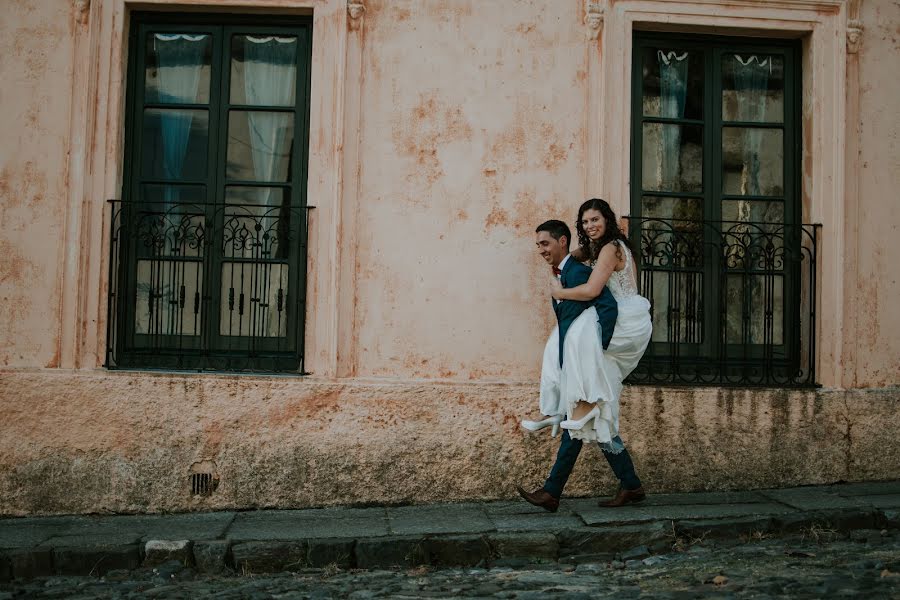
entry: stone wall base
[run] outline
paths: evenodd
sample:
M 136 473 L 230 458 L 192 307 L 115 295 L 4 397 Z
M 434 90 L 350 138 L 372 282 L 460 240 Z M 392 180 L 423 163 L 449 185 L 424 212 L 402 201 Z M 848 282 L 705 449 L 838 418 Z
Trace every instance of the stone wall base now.
M 48 370 L 44 371 L 0 371 L 0 515 L 118 512 L 153 512 L 280 507 L 420 503 L 514 498 L 514 485 L 536 486 L 544 482 L 559 443 L 546 430 L 530 435 L 517 425 L 522 417 L 537 417 L 537 385 L 417 381 L 323 380 L 307 378 Z M 853 391 L 630 387 L 623 394 L 621 432 L 648 490 L 655 492 L 747 489 L 900 478 L 900 388 Z M 611 494 L 617 486 L 598 448 L 585 447 L 565 494 L 571 496 Z

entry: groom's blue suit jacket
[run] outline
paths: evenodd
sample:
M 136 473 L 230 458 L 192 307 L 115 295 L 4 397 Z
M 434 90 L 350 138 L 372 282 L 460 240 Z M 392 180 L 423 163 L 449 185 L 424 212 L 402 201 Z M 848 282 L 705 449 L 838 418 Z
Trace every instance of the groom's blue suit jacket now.
M 607 349 L 613 333 L 618 313 L 617 303 L 608 287 L 604 286 L 599 296 L 591 301 L 584 301 L 564 300 L 558 303 L 552 300 L 554 311 L 557 317 L 559 329 L 559 360 L 562 367 L 564 341 L 567 330 L 578 316 L 585 310 L 591 306 L 595 305 L 602 334 L 601 339 L 603 350 Z M 576 287 L 587 282 L 593 270 L 572 258 L 566 261 L 560 275 L 560 280 L 563 288 L 569 288 Z

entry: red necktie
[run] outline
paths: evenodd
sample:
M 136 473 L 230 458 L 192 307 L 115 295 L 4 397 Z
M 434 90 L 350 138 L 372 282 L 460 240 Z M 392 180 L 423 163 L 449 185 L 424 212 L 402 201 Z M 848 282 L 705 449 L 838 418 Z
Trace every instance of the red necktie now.
M 561 274 L 561 270 L 557 267 L 553 267 L 553 269 L 554 275 L 558 276 Z

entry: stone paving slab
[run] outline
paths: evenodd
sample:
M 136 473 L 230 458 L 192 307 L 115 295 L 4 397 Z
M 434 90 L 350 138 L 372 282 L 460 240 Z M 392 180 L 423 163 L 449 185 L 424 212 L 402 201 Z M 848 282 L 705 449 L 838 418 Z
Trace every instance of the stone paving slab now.
M 513 515 L 490 515 L 497 532 L 522 531 L 540 531 L 551 530 L 555 531 L 569 528 L 583 526 L 583 521 L 579 517 L 569 514 L 548 514 L 541 509 L 541 513 L 537 513 Z
M 141 537 L 139 532 L 127 532 L 106 533 L 79 535 L 56 536 L 49 539 L 42 543 L 40 547 L 57 548 L 70 548 L 102 546 L 111 544 L 116 545 L 138 545 L 141 541 Z
M 236 541 L 267 540 L 295 540 L 340 537 L 352 538 L 385 536 L 389 533 L 386 513 L 384 508 L 376 508 L 352 511 L 325 509 L 279 511 L 271 510 L 238 513 L 227 532 L 227 538 Z
M 823 510 L 870 507 L 872 505 L 867 502 L 868 498 L 859 496 L 843 496 L 831 493 L 824 493 L 817 488 L 795 488 L 771 490 L 765 490 L 760 494 L 767 498 L 799 510 Z
M 150 539 L 216 539 L 222 537 L 234 520 L 236 513 L 232 512 L 216 512 L 212 513 L 199 513 L 158 516 L 153 520 L 146 522 L 142 532 L 142 540 L 146 541 Z
M 234 518 L 235 512 L 209 512 L 207 513 L 184 513 L 165 515 L 115 515 L 41 518 L 32 526 L 35 530 L 47 534 L 45 538 L 58 537 L 101 536 L 117 537 L 123 532 L 136 533 L 140 539 L 215 539 L 222 536 Z M 9 528 L 19 520 L 14 519 L 9 521 L 0 520 L 0 539 L 4 538 L 4 527 Z M 24 524 L 31 530 L 32 525 Z
M 54 530 L 40 528 L 21 527 L 7 527 L 0 530 L 0 549 L 28 548 L 37 546 L 54 535 Z
M 759 491 L 746 491 L 744 492 L 713 492 L 693 493 L 649 494 L 645 500 L 641 502 L 641 506 L 703 505 L 738 504 L 768 503 L 772 501 Z
M 706 505 L 685 505 L 652 507 L 652 513 L 656 519 L 719 519 L 723 518 L 764 515 L 778 515 L 792 513 L 795 509 L 782 505 L 773 503 L 763 504 L 748 504 Z
M 865 482 L 838 484 L 827 486 L 819 486 L 808 488 L 811 489 L 823 489 L 829 492 L 845 496 L 871 496 L 893 494 L 900 494 L 900 480 L 896 481 L 872 482 Z
M 880 495 L 867 498 L 869 504 L 878 508 L 900 508 L 900 494 L 891 494 L 889 495 Z
M 388 514 L 390 533 L 397 535 L 430 534 L 457 534 L 490 532 L 495 530 L 494 524 L 480 504 L 447 504 L 445 505 L 409 506 L 388 509 Z
M 0 548 L 11 548 L 35 546 L 48 539 L 65 532 L 76 523 L 87 520 L 87 517 L 73 516 L 62 516 L 58 517 L 41 517 L 0 519 Z
M 540 514 L 546 514 L 546 511 L 538 507 L 534 506 L 522 501 L 521 498 L 513 501 L 501 501 L 486 503 L 482 505 L 482 510 L 489 516 L 497 515 Z M 561 505 L 557 514 L 571 514 L 568 505 L 572 502 L 567 502 Z
M 599 507 L 594 504 L 582 503 L 575 511 L 587 525 L 595 526 L 646 522 L 659 520 L 714 519 L 760 515 L 779 515 L 794 512 L 794 508 L 769 502 L 768 503 L 734 504 L 696 504 L 692 505 L 680 504 L 669 506 L 632 505 L 614 509 Z
M 637 523 L 651 521 L 655 519 L 654 513 L 642 503 L 635 505 L 627 505 L 613 510 L 603 507 L 599 507 L 596 499 L 581 499 L 571 502 L 573 512 L 588 525 L 608 525 Z

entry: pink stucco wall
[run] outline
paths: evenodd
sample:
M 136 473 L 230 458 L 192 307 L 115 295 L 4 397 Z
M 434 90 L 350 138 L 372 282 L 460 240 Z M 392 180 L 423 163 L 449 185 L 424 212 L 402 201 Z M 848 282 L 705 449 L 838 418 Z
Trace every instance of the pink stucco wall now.
M 354 359 L 358 375 L 468 379 L 536 378 L 542 334 L 550 331 L 542 264 L 533 249 L 533 229 L 549 217 L 573 222 L 580 197 L 585 150 L 583 101 L 586 55 L 577 3 L 522 2 L 513 10 L 501 3 L 399 1 L 368 3 L 363 63 L 360 197 L 355 236 L 357 264 Z
M 781 27 L 805 38 L 804 201 L 812 220 L 821 220 L 820 378 L 828 390 L 797 392 L 629 387 L 623 406 L 623 432 L 653 490 L 722 489 L 900 476 L 900 457 L 893 447 L 900 430 L 900 313 L 894 300 L 900 291 L 891 259 L 900 255 L 897 139 L 900 6 L 862 2 L 863 43 L 857 56 L 844 51 L 849 4 L 833 0 L 704 11 L 703 3 L 632 0 L 604 3 L 606 25 L 592 31 L 581 2 L 438 0 L 366 0 L 363 16 L 351 22 L 345 0 L 257 0 L 273 11 L 303 9 L 314 14 L 309 198 L 318 207 L 312 221 L 307 355 L 314 378 L 116 373 L 104 371 L 107 199 L 120 196 L 127 6 L 120 0 L 57 4 L 22 0 L 6 3 L 0 29 L 0 217 L 0 514 L 425 501 L 511 496 L 516 481 L 537 483 L 552 459 L 555 441 L 523 435 L 516 422 L 535 407 L 541 348 L 553 322 L 544 285 L 546 267 L 533 251 L 533 226 L 550 217 L 571 221 L 585 195 L 604 194 L 620 211 L 627 206 L 628 117 L 621 99 L 628 86 L 628 35 L 635 19 L 654 20 L 656 27 L 706 31 L 725 23 L 742 31 Z M 191 499 L 184 488 L 188 469 L 203 460 L 216 464 L 222 484 L 212 499 Z M 582 459 L 571 492 L 602 493 L 612 485 L 603 463 Z M 827 142 L 847 125 L 846 148 Z M 244 9 L 242 0 L 212 3 Z
M 61 270 L 67 203 L 67 160 L 71 87 L 73 32 L 67 12 L 45 3 L 16 1 L 3 3 L 4 16 L 0 23 L 0 78 L 4 82 L 0 94 L 0 237 L 0 365 L 11 367 L 56 367 L 58 363 L 58 342 L 60 326 Z
M 862 386 L 878 387 L 900 383 L 900 310 L 896 299 L 900 296 L 900 279 L 895 265 L 900 254 L 900 204 L 898 190 L 900 179 L 900 79 L 890 74 L 900 69 L 900 3 L 871 1 L 862 3 L 861 19 L 865 27 L 864 37 L 860 50 L 860 152 L 858 160 L 859 194 L 857 198 L 848 198 L 848 204 L 856 209 L 858 216 L 858 328 L 856 334 L 858 347 L 856 384 Z

